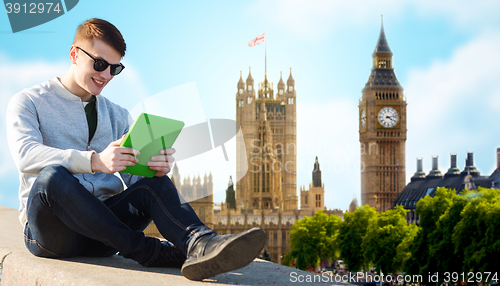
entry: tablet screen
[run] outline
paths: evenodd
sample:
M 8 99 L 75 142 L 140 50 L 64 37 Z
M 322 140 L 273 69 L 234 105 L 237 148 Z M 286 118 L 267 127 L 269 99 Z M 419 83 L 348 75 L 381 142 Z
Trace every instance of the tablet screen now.
M 135 157 L 140 161 L 133 166 L 129 166 L 124 170 L 119 172 L 142 176 L 153 177 L 157 171 L 151 170 L 147 164 L 150 160 L 152 156 L 159 155 L 161 149 L 171 148 L 184 126 L 184 122 L 176 120 L 158 116 L 145 113 L 141 113 L 136 120 L 123 140 L 120 146 L 133 148 L 139 151 L 141 154 Z

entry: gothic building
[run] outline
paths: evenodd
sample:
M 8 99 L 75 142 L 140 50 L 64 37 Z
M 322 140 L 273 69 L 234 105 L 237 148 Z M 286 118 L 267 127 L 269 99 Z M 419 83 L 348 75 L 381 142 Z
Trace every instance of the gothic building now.
M 244 139 L 245 150 L 242 149 L 242 144 L 237 144 L 237 160 L 242 163 L 248 163 L 248 171 L 245 176 L 236 183 L 236 203 L 244 210 L 260 209 L 277 210 L 293 210 L 298 208 L 298 199 L 296 191 L 296 99 L 295 82 L 290 69 L 290 73 L 286 87 L 281 75 L 276 94 L 273 88 L 273 84 L 268 81 L 266 74 L 263 82 L 259 83 L 257 91 L 254 87 L 254 81 L 250 70 L 245 84 L 240 71 L 240 78 L 237 85 L 236 102 L 236 121 L 240 124 Z M 248 161 L 242 162 L 245 154 Z M 237 168 L 241 168 L 241 164 L 237 164 Z
M 235 190 L 231 177 L 226 192 L 226 201 L 221 204 L 221 210 L 216 210 L 214 214 L 214 230 L 219 234 L 237 233 L 256 226 L 260 227 L 266 232 L 267 240 L 264 250 L 269 254 L 271 261 L 280 263 L 284 254 L 289 252 L 290 230 L 296 220 L 301 219 L 305 216 L 311 216 L 320 209 L 326 213 L 343 216 L 343 212 L 339 210 L 326 210 L 324 202 L 324 185 L 322 181 L 319 161 L 316 157 L 312 173 L 312 181 L 307 191 L 304 186 L 300 186 L 301 206 L 299 210 L 297 193 L 296 174 L 296 100 L 295 82 L 290 71 L 286 86 L 281 74 L 275 94 L 272 83 L 268 82 L 267 75 L 255 91 L 254 86 L 254 80 L 250 71 L 245 83 L 240 72 L 236 95 L 236 118 L 241 127 L 246 148 L 237 149 L 237 168 L 242 168 L 244 164 L 248 164 L 248 173 L 236 183 Z M 247 162 L 245 158 L 242 154 L 246 154 Z
M 393 54 L 388 44 L 382 23 L 379 37 L 373 55 L 373 64 L 369 78 L 362 91 L 362 96 L 359 102 L 359 138 L 361 145 L 361 205 L 367 204 L 376 208 L 377 211 L 382 212 L 392 207 L 397 196 L 405 186 L 405 145 L 407 134 L 406 102 L 403 92 L 403 88 L 399 82 L 394 71 Z

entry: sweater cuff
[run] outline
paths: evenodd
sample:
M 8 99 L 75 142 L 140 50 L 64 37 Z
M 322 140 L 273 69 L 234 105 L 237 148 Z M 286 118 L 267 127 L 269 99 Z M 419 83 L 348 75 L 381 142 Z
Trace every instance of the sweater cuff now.
M 96 152 L 94 151 L 79 151 L 75 150 L 71 157 L 71 162 L 69 162 L 70 170 L 73 174 L 84 173 L 91 173 L 93 174 L 91 166 L 91 160 L 92 154 Z

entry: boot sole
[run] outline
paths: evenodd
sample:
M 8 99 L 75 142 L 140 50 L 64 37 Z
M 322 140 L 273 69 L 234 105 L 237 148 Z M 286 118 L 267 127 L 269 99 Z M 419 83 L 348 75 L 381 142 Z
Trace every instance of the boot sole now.
M 259 228 L 253 228 L 244 232 L 237 234 L 232 238 L 227 240 L 219 249 L 219 250 L 199 258 L 192 262 L 186 261 L 183 266 L 181 271 L 184 276 L 189 279 L 198 281 L 226 272 L 241 268 L 249 264 L 256 258 L 265 245 L 266 237 L 265 232 Z

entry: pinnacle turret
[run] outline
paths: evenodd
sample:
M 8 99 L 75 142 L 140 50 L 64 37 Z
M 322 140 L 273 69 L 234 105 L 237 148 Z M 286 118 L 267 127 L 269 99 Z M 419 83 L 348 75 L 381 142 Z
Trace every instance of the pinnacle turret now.
M 278 90 L 284 90 L 285 88 L 285 84 L 282 78 L 282 71 L 280 71 L 280 79 L 277 86 L 278 88 Z
M 243 89 L 245 88 L 245 84 L 242 78 L 242 72 L 240 69 L 240 78 L 237 85 L 238 90 Z
M 254 84 L 254 80 L 251 74 L 251 67 L 249 67 L 249 74 L 246 80 L 246 85 L 249 86 L 253 86 Z
M 295 82 L 295 81 L 292 75 L 292 69 L 290 66 L 290 73 L 289 77 L 287 81 L 287 86 L 294 86 Z

